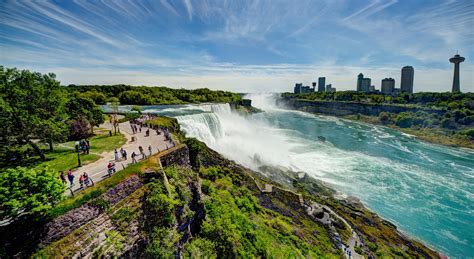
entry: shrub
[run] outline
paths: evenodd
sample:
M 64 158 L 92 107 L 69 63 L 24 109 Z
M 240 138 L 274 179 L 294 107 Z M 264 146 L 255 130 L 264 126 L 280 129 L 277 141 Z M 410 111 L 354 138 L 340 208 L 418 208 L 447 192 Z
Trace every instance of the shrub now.
M 28 214 L 39 215 L 51 209 L 54 204 L 61 200 L 65 191 L 65 185 L 59 179 L 55 172 L 44 169 L 30 169 L 19 167 L 14 169 L 8 169 L 0 173 L 0 217 L 2 220 L 11 218 L 15 218 L 21 214 Z

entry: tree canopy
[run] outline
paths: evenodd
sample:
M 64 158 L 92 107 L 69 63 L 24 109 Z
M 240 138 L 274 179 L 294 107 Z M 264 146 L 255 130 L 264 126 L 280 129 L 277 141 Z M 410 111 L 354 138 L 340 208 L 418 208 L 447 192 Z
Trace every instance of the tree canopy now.
M 124 85 L 70 85 L 66 87 L 74 91 L 78 91 L 92 98 L 92 99 L 102 101 L 104 95 L 106 99 L 113 97 L 117 97 L 123 105 L 140 105 L 163 104 L 178 104 L 191 103 L 214 102 L 236 102 L 241 100 L 241 96 L 235 93 L 224 91 L 212 90 L 205 88 L 191 90 L 187 89 L 174 89 L 166 87 L 153 87 L 139 86 L 139 87 Z
M 47 159 L 37 143 L 41 142 L 49 144 L 50 150 L 54 149 L 52 144 L 74 138 L 75 132 L 70 125 L 85 121 L 89 134 L 92 132 L 92 127 L 101 124 L 104 120 L 100 107 L 93 100 L 100 99 L 101 93 L 90 93 L 68 92 L 66 88 L 60 85 L 54 73 L 44 74 L 0 66 L 0 130 L 1 134 L 0 139 L 1 148 L 0 153 L 2 160 L 7 161 L 21 159 L 17 156 L 12 156 L 12 150 L 16 150 L 28 144 L 43 160 Z
M 20 167 L 16 168 L 11 168 L 4 171 L 0 174 L 0 216 L 1 220 L 9 219 L 13 219 L 22 214 L 40 214 L 52 208 L 54 204 L 60 201 L 65 190 L 65 186 L 52 171 L 45 169 L 30 169 Z

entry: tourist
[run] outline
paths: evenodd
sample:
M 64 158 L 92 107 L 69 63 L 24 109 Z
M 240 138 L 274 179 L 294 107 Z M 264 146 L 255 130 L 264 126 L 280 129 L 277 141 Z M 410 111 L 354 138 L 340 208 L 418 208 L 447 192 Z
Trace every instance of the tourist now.
M 118 152 L 116 148 L 114 151 L 115 161 L 118 161 L 119 159 Z
M 89 186 L 90 178 L 89 178 L 87 173 L 85 171 L 82 176 L 83 178 L 83 182 L 86 187 L 87 187 Z
M 80 186 L 81 190 L 83 188 L 84 180 L 84 175 L 81 175 L 79 179 Z
M 139 152 L 142 156 L 142 159 L 145 159 L 146 155 L 145 156 L 144 150 L 142 146 L 139 146 Z
M 160 135 L 160 132 L 158 127 L 156 130 L 157 135 Z
M 148 128 L 146 131 L 146 135 L 144 136 L 148 137 L 150 132 Z
M 77 141 L 75 143 L 75 150 L 77 154 L 79 151 L 80 143 L 81 142 Z
M 66 185 L 67 183 L 66 178 L 63 171 L 60 171 L 60 175 L 59 178 L 61 179 L 62 183 Z
M 67 176 L 70 183 L 71 188 L 74 184 L 73 185 L 74 177 L 74 176 L 71 170 L 69 168 Z
M 89 154 L 90 148 L 90 143 L 88 139 L 86 139 L 85 142 L 86 150 L 86 154 Z
M 132 152 L 131 156 L 132 160 L 132 164 L 138 163 L 137 162 L 136 157 L 136 153 L 134 152 Z
M 115 165 L 114 163 L 110 162 L 109 162 L 107 166 L 108 174 L 111 175 L 111 174 L 116 172 Z
M 123 150 L 123 153 L 122 153 L 124 160 L 127 160 L 127 154 L 126 150 Z

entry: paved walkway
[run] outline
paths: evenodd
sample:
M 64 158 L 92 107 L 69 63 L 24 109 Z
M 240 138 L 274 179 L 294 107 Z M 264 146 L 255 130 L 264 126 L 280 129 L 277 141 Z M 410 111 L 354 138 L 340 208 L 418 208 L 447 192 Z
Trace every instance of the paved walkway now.
M 138 162 L 142 159 L 138 147 L 142 146 L 146 155 L 150 155 L 148 148 L 151 144 L 152 150 L 152 154 L 156 154 L 160 151 L 166 150 L 172 146 L 169 141 L 165 141 L 163 133 L 157 135 L 156 131 L 150 128 L 150 136 L 145 137 L 145 133 L 148 128 L 143 127 L 141 132 L 134 134 L 133 133 L 129 122 L 120 123 L 120 131 L 127 138 L 127 142 L 122 147 L 127 153 L 127 160 L 122 160 L 119 152 L 119 161 L 115 162 L 115 166 L 117 172 L 124 169 L 126 167 L 132 162 L 131 155 L 133 151 L 137 154 L 136 158 Z M 76 169 L 73 173 L 75 177 L 74 180 L 74 184 L 71 189 L 67 188 L 66 195 L 71 195 L 71 190 L 75 193 L 81 190 L 79 182 L 80 175 L 86 172 L 91 179 L 96 183 L 109 177 L 107 166 L 110 161 L 114 162 L 114 150 L 99 154 L 102 158 L 96 161 Z M 113 130 L 110 123 L 106 122 L 99 127 L 103 128 Z M 132 141 L 132 137 L 135 137 L 134 141 Z M 116 150 L 120 152 L 120 147 Z

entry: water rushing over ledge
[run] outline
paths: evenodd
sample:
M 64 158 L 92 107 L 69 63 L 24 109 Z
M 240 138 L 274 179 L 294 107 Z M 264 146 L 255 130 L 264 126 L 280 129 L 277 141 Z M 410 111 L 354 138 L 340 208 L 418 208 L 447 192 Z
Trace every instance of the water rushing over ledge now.
M 357 123 L 329 116 L 319 116 L 275 107 L 274 95 L 248 95 L 256 107 L 267 112 L 243 116 L 232 112 L 228 104 L 215 104 L 172 106 L 144 106 L 144 112 L 153 112 L 176 117 L 187 135 L 204 141 L 208 146 L 235 161 L 256 170 L 262 165 L 272 165 L 296 171 L 303 171 L 316 178 L 324 181 L 340 192 L 358 197 L 371 209 L 393 222 L 402 230 L 422 240 L 448 255 L 462 257 L 473 256 L 474 232 L 472 224 L 474 220 L 474 151 L 447 147 L 425 143 L 405 134 L 388 128 Z

